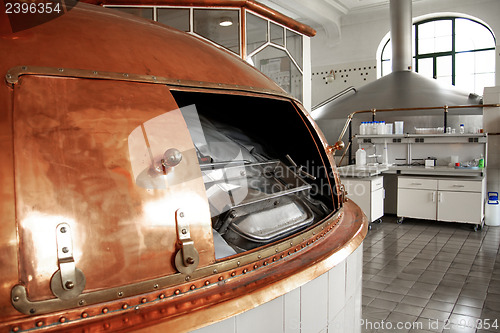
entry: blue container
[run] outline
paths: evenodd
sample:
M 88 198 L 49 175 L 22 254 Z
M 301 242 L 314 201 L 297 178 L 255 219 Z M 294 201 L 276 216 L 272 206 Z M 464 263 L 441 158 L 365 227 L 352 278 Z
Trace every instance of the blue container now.
M 485 223 L 489 226 L 500 226 L 500 211 L 499 196 L 498 192 L 488 192 L 488 199 L 487 204 L 485 208 Z

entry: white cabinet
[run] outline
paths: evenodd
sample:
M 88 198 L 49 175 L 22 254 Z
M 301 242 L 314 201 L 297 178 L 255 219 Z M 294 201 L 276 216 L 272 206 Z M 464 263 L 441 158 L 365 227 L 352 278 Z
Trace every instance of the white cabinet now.
M 473 224 L 482 225 L 484 214 L 485 184 L 484 178 L 480 179 L 467 180 L 454 178 L 435 178 L 413 177 L 404 177 L 400 176 L 398 179 L 398 194 L 397 215 L 400 217 L 406 217 L 453 222 L 471 223 Z
M 351 177 L 344 177 L 340 179 L 347 192 L 347 197 L 355 202 L 367 216 L 369 223 L 381 218 L 384 214 L 384 202 L 385 194 L 383 186 L 383 176 L 376 176 L 372 177 L 359 178 Z
M 403 217 L 426 219 L 432 220 L 436 219 L 436 206 L 435 199 L 436 191 L 421 189 L 422 190 L 400 188 L 398 191 L 398 204 L 397 215 Z

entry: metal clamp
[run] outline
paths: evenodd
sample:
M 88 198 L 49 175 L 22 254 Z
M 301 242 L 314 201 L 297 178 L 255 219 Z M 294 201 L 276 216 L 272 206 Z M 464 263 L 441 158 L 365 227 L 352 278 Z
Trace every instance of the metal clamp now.
M 185 274 L 189 274 L 193 272 L 197 267 L 199 263 L 199 255 L 194 245 L 194 241 L 190 238 L 189 220 L 183 210 L 179 209 L 175 212 L 175 216 L 178 241 L 180 245 L 180 248 L 175 257 L 175 265 L 178 271 Z
M 82 272 L 75 266 L 75 262 L 73 256 L 73 248 L 71 230 L 69 224 L 65 223 L 60 223 L 56 228 L 57 256 L 59 269 L 53 276 L 51 280 L 51 289 L 54 295 L 62 299 L 70 299 L 79 295 L 83 290 L 85 286 L 85 278 Z

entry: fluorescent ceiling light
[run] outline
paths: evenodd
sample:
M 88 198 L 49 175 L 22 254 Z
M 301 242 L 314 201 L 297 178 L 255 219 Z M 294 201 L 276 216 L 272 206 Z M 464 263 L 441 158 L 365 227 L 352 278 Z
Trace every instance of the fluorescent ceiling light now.
M 219 25 L 224 27 L 231 26 L 233 23 L 232 19 L 229 17 L 222 17 L 219 23 Z

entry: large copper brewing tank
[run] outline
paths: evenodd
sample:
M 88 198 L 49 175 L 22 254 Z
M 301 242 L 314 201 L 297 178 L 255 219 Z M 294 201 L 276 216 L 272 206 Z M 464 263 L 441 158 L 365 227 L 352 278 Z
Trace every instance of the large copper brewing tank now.
M 298 101 L 284 93 L 275 83 L 236 57 L 194 37 L 158 24 L 81 2 L 62 16 L 25 29 L 13 29 L 5 15 L 1 17 L 0 48 L 3 52 L 0 70 L 6 80 L 0 86 L 0 147 L 3 154 L 0 164 L 1 201 L 0 276 L 0 331 L 78 331 L 131 330 L 151 326 L 172 331 L 188 331 L 245 311 L 277 297 L 319 276 L 347 257 L 362 241 L 366 233 L 366 219 L 357 206 L 344 200 L 330 149 L 314 122 Z M 192 103 L 203 121 L 210 121 L 236 133 L 247 135 L 266 148 L 269 159 L 239 164 L 239 169 L 228 163 L 221 169 L 210 156 L 201 154 L 185 111 Z M 296 171 L 281 192 L 259 192 L 260 199 L 234 202 L 234 187 L 231 198 L 233 205 L 214 213 L 207 178 L 214 169 L 229 178 L 230 171 L 238 170 L 237 179 L 248 180 L 247 172 L 262 169 L 261 180 L 267 177 L 264 168 L 270 165 Z M 274 220 L 276 208 L 289 215 L 284 203 L 297 210 L 313 211 L 305 203 L 310 202 L 320 207 L 301 225 L 288 216 L 286 231 Z M 248 239 L 238 236 L 245 222 L 257 227 L 257 234 L 266 230 L 264 216 L 274 216 L 268 223 L 276 223 L 272 237 L 245 247 Z M 233 234 L 220 229 L 219 243 L 235 253 L 216 256 L 216 225 L 222 218 Z M 238 230 L 233 227 L 240 213 L 244 215 Z

